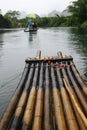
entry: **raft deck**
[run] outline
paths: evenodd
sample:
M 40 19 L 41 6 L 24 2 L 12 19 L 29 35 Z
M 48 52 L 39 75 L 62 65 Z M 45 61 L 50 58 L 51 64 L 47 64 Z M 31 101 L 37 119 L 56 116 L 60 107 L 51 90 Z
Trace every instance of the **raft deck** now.
M 35 58 L 27 58 L 26 61 L 25 67 L 20 81 L 5 111 L 2 116 L 0 124 L 0 130 L 87 130 L 87 84 L 86 84 L 77 70 L 75 65 L 71 56 L 66 56 L 64 55 L 60 52 L 57 53 L 57 56 L 49 57 L 41 57 L 41 52 L 40 50 Z

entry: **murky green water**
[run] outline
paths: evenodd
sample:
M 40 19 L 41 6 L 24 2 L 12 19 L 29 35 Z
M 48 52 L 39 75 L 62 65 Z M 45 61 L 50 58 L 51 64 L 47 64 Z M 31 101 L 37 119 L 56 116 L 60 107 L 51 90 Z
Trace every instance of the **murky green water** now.
M 75 28 L 48 28 L 46 29 L 40 29 L 35 33 L 24 32 L 23 29 L 15 29 L 7 30 L 0 30 L 0 115 L 2 114 L 4 110 L 16 88 L 21 76 L 23 69 L 25 65 L 25 59 L 28 57 L 35 57 L 37 50 L 41 50 L 42 51 L 42 55 L 46 56 L 47 55 L 49 56 L 56 55 L 58 51 L 62 51 L 64 55 L 65 54 L 68 55 L 72 55 L 74 59 L 74 61 L 77 67 L 83 78 L 87 81 L 87 31 L 81 30 L 79 30 Z

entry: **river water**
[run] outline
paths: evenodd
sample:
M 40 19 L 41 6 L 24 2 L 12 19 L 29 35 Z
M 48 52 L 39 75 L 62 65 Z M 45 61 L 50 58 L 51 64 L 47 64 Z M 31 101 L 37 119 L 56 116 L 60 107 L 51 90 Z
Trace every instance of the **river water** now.
M 74 59 L 74 61 L 76 65 L 78 70 L 85 81 L 87 81 L 87 31 L 83 30 L 80 30 L 76 28 L 48 28 L 44 29 L 40 28 L 37 32 L 34 33 L 24 32 L 23 29 L 12 29 L 8 30 L 4 29 L 5 30 L 0 30 L 0 116 L 1 116 L 7 105 L 11 97 L 14 92 L 21 77 L 25 64 L 25 59 L 28 57 L 35 57 L 38 50 L 41 50 L 43 56 L 53 56 L 57 55 L 58 50 L 64 52 L 62 53 L 68 55 L 72 55 Z

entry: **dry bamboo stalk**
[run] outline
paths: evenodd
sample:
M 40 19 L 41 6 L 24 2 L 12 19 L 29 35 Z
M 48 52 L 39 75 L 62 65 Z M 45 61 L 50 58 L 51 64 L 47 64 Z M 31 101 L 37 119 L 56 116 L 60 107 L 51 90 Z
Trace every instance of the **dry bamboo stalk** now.
M 76 116 L 79 126 L 80 130 L 87 130 L 82 119 L 81 118 L 79 114 L 78 114 L 75 106 L 73 106 L 73 108 L 75 112 Z M 71 100 L 72 104 L 74 103 L 72 102 Z
M 70 130 L 78 130 L 79 128 L 78 129 L 78 124 L 77 124 L 75 116 L 71 105 L 70 100 L 66 91 L 63 85 L 63 81 L 61 79 L 60 72 L 57 68 L 57 74 L 59 82 L 60 91 L 63 105 L 64 109 L 65 117 L 67 122 L 68 128 Z
M 43 104 L 43 89 L 41 88 L 39 88 L 37 94 L 36 104 L 35 109 L 34 120 L 32 128 L 32 130 L 36 130 L 34 129 L 41 130 L 42 129 L 41 122 L 42 122 L 42 118 Z
M 17 104 L 20 97 L 21 93 L 22 90 L 21 90 L 24 84 L 26 77 L 28 73 L 28 69 L 29 65 L 27 64 L 26 63 L 23 74 L 20 81 L 18 86 L 9 104 L 8 105 L 8 106 L 4 114 L 3 115 L 0 125 L 0 130 L 7 130 L 7 128 L 9 124 L 10 118 L 11 120 L 12 114 L 13 114 Z
M 28 97 L 28 93 L 31 82 L 31 81 L 33 74 L 34 69 L 33 68 L 34 64 L 32 64 L 32 66 L 30 70 L 30 73 L 29 73 L 27 81 L 23 92 L 22 93 L 22 94 L 18 103 L 18 105 L 15 111 L 14 117 L 13 121 L 11 125 L 11 130 L 16 130 L 18 126 L 22 116 L 26 103 Z
M 53 89 L 53 95 L 54 105 L 54 109 L 56 121 L 57 127 L 58 130 L 66 130 L 66 126 L 64 117 L 63 110 L 61 102 L 59 93 L 57 88 L 55 86 Z
M 49 119 L 50 115 L 50 110 L 49 106 L 50 108 L 49 103 L 49 95 L 50 97 L 49 92 L 49 88 L 45 88 L 44 102 L 44 130 L 50 130 L 51 129 L 50 126 L 50 117 Z
M 57 54 L 59 58 L 63 58 L 62 52 L 58 52 Z
M 65 113 L 65 117 L 67 122 L 68 128 L 70 130 L 78 130 L 79 129 L 76 121 L 75 116 L 73 112 L 73 110 L 71 106 L 69 98 L 64 87 L 62 87 L 61 89 L 60 87 L 61 95 L 62 99 Z
M 78 104 L 75 99 L 73 93 L 72 94 L 68 86 L 67 85 L 67 81 L 64 79 L 65 86 L 71 98 L 72 99 L 75 106 L 78 112 L 84 123 L 87 129 L 87 119 L 84 114 L 81 110 L 79 106 L 78 105 Z
M 73 108 L 75 112 L 78 123 L 81 130 L 86 130 L 86 128 L 81 118 L 80 117 L 80 116 L 77 112 L 77 110 L 74 104 L 73 105 L 73 101 L 71 100 Z M 65 81 L 67 81 L 68 86 L 70 90 L 74 96 L 75 99 L 78 104 L 78 105 L 82 111 L 81 105 L 80 105 L 77 97 L 75 93 L 67 80 L 66 78 Z M 66 86 L 65 82 L 64 83 Z
M 36 66 L 34 75 L 32 87 L 29 95 L 26 107 L 24 115 L 23 120 L 22 130 L 26 130 L 29 129 L 30 125 L 31 126 L 33 115 L 35 104 L 36 99 L 36 95 L 37 89 L 36 91 L 37 84 L 38 74 L 39 68 L 37 63 Z
M 38 74 L 39 68 L 38 67 L 38 63 L 37 66 L 35 70 L 33 81 L 33 82 L 30 92 L 27 103 L 24 115 L 23 120 L 22 130 L 26 130 L 31 126 L 32 122 L 33 114 L 35 105 L 36 95 L 37 89 L 36 91 L 37 84 Z
M 84 96 L 82 92 L 78 87 L 72 76 L 70 72 L 69 67 L 67 67 L 67 70 L 72 83 L 75 90 L 77 94 L 79 99 L 80 99 L 80 103 L 81 103 L 86 114 L 87 116 L 87 103 Z M 66 69 L 62 69 L 63 76 L 67 78 L 67 76 L 65 70 Z M 63 57 L 62 54 L 61 55 L 60 53 L 61 57 Z M 73 69 L 74 69 L 74 68 L 73 67 Z
M 51 117 L 51 110 L 52 110 L 50 105 L 50 101 L 51 95 L 50 97 L 49 83 L 49 78 L 48 69 L 47 65 L 49 64 L 46 64 L 45 78 L 45 84 L 46 82 L 45 87 L 44 101 L 44 130 L 52 130 L 52 126 L 51 121 L 52 120 Z
M 39 86 L 37 94 L 36 103 L 34 117 L 34 121 L 32 126 L 32 130 L 37 129 L 37 130 L 41 130 L 42 128 L 42 121 L 43 107 L 43 87 L 42 89 L 43 83 L 43 66 L 42 68 L 43 64 L 42 62 L 40 72 L 39 85 Z
M 37 90 L 36 92 L 36 87 L 32 87 L 30 93 L 28 100 L 28 101 L 24 115 L 23 119 L 23 123 L 22 130 L 26 130 L 30 127 L 32 120 L 34 109 L 35 104 L 36 94 Z
M 87 89 L 86 85 L 80 77 L 81 77 L 79 73 L 78 75 L 78 73 L 75 66 L 73 62 L 70 63 L 70 64 L 75 76 L 77 79 L 77 80 L 81 86 L 84 93 L 87 98 Z
M 41 51 L 39 50 L 38 52 L 37 50 L 36 59 L 40 60 L 41 58 Z
M 71 71 L 70 73 L 70 69 L 71 68 L 67 67 L 67 71 L 71 81 L 73 85 L 74 89 L 76 92 L 80 102 L 86 115 L 87 115 L 87 104 L 86 99 L 83 94 L 81 90 L 77 85 L 73 77 L 72 76 Z
M 1 123 L 1 117 L 0 119 L 0 125 Z
M 52 67 L 51 66 L 51 71 L 52 83 L 53 89 L 52 90 L 53 96 L 54 106 L 54 110 L 56 121 L 57 129 L 60 130 L 66 130 L 65 118 L 64 117 L 62 105 L 60 97 L 59 92 L 56 86 L 56 84 L 54 72 Z

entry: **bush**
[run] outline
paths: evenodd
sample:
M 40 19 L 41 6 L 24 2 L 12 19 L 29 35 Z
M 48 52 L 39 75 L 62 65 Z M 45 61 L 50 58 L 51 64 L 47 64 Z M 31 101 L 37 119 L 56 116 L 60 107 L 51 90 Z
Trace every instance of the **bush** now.
M 85 28 L 83 29 L 87 28 L 87 21 L 86 21 L 81 24 L 81 28 Z

